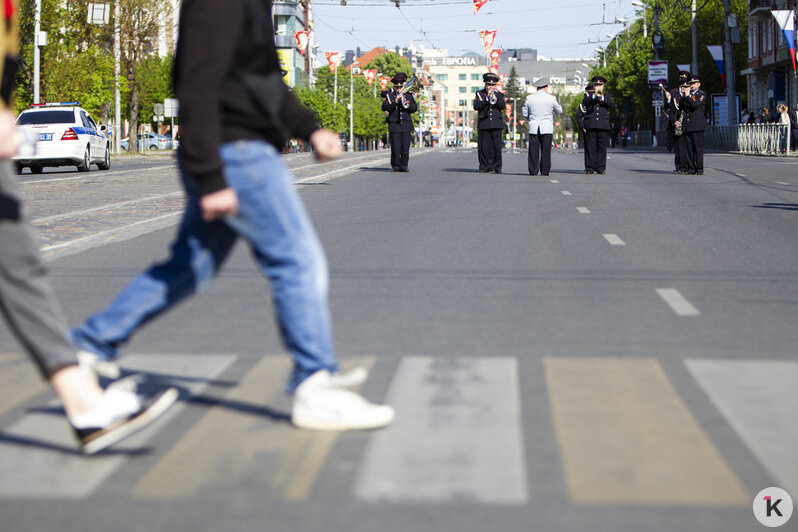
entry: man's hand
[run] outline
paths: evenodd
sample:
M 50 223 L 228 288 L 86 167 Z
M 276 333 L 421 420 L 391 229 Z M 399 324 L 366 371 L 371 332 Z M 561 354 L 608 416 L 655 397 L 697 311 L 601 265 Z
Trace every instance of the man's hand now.
M 18 143 L 16 136 L 16 131 L 14 114 L 10 111 L 7 110 L 0 112 L 0 159 L 9 159 L 17 153 Z
M 236 194 L 233 189 L 228 187 L 224 189 L 202 196 L 200 200 L 200 207 L 201 205 L 203 219 L 208 222 L 219 219 L 226 216 L 232 216 L 238 213 L 238 202 Z
M 323 161 L 328 161 L 339 157 L 342 151 L 338 135 L 333 131 L 326 129 L 319 129 L 314 132 L 309 139 L 315 150 L 317 159 Z

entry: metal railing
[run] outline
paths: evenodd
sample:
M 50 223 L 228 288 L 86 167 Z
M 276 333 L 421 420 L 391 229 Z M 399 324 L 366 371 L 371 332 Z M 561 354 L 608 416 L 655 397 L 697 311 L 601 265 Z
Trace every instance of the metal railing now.
M 705 134 L 704 143 L 706 147 L 732 151 L 747 154 L 790 155 L 790 126 L 785 124 L 773 124 L 747 124 L 735 126 L 713 126 L 708 128 Z

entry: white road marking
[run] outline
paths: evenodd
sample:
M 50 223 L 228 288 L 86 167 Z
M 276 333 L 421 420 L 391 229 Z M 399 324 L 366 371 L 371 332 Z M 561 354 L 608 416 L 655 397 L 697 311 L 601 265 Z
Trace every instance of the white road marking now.
M 168 165 L 158 166 L 136 169 L 122 170 L 116 171 L 112 170 L 108 173 L 99 171 L 97 173 L 93 172 L 83 173 L 79 176 L 71 177 L 33 180 L 19 181 L 18 186 L 37 184 L 44 184 L 55 183 L 65 181 L 70 181 L 103 178 L 113 178 L 125 176 L 136 178 L 140 176 L 142 172 L 149 172 L 167 169 L 178 170 L 176 164 L 170 164 Z
M 700 311 L 681 294 L 678 290 L 671 288 L 657 288 L 656 292 L 672 309 L 678 316 L 700 316 Z
M 790 186 L 791 186 L 791 183 L 781 182 L 777 181 L 776 183 L 781 185 Z
M 184 191 L 175 192 L 120 202 L 102 205 L 88 209 L 73 211 L 67 213 L 45 217 L 32 220 L 32 223 L 47 223 L 59 220 L 67 219 L 76 217 L 94 212 L 112 208 L 116 208 L 144 203 L 173 197 L 184 196 Z
M 589 214 L 592 212 L 586 207 L 577 207 L 577 211 L 581 214 Z
M 730 425 L 779 485 L 794 496 L 798 495 L 798 459 L 795 454 L 798 447 L 798 425 L 793 421 L 798 410 L 798 362 L 791 360 L 726 360 L 690 359 L 685 361 L 686 366 Z
M 355 492 L 359 500 L 407 503 L 475 503 L 522 505 L 528 501 L 527 473 L 520 413 L 520 395 L 516 359 L 504 357 L 468 359 L 405 357 L 398 368 L 386 399 L 396 409 L 397 417 L 390 427 L 373 435 L 361 466 Z
M 22 498 L 46 499 L 55 497 L 65 499 L 81 499 L 90 495 L 128 459 L 123 450 L 141 449 L 160 430 L 167 426 L 176 415 L 187 406 L 188 402 L 180 401 L 151 426 L 114 447 L 115 452 L 89 457 L 82 456 L 57 400 L 38 411 L 33 411 L 16 423 L 3 429 L 0 439 L 0 497 L 17 499 Z M 166 381 L 175 383 L 192 395 L 200 393 L 212 379 L 218 376 L 236 360 L 236 355 L 162 355 L 127 355 L 122 362 L 124 368 L 136 371 L 151 372 L 160 376 Z
M 560 182 L 557 180 L 552 179 L 552 180 L 549 181 L 554 184 L 558 184 Z
M 572 195 L 570 191 L 561 191 L 561 193 L 565 196 L 570 196 Z
M 603 234 L 604 238 L 612 245 L 619 246 L 623 246 L 627 244 L 618 236 L 619 235 L 614 234 Z

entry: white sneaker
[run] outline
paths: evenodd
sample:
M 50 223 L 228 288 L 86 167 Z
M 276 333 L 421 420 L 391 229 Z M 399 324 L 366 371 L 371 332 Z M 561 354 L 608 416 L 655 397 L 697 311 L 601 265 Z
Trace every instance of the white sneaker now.
M 365 368 L 360 366 L 346 372 L 342 372 L 338 371 L 330 374 L 330 379 L 332 386 L 344 388 L 353 388 L 362 384 L 367 380 L 368 372 Z
M 342 387 L 327 370 L 321 370 L 312 375 L 300 384 L 296 391 L 292 411 L 292 421 L 295 426 L 305 429 L 322 430 L 345 430 L 372 429 L 386 426 L 392 422 L 395 416 L 393 408 L 387 405 L 374 405 L 356 393 Z
M 79 366 L 89 371 L 97 381 L 100 376 L 114 380 L 119 378 L 121 374 L 119 366 L 116 362 L 101 359 L 95 354 L 86 350 L 81 350 L 76 353 Z
M 161 390 L 142 400 L 137 394 L 120 386 L 106 390 L 99 405 L 88 413 L 71 417 L 69 421 L 85 454 L 95 454 L 139 431 L 160 417 L 179 398 L 176 388 L 168 388 Z

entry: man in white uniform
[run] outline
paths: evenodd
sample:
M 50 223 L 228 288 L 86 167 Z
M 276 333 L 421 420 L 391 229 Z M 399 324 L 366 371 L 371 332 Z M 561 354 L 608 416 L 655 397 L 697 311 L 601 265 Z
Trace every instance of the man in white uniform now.
M 553 115 L 562 113 L 562 108 L 555 97 L 548 93 L 548 83 L 545 79 L 536 83 L 537 91 L 526 99 L 521 113 L 529 121 L 529 141 L 528 164 L 529 174 L 535 176 L 539 173 L 544 176 L 549 175 L 551 167 L 551 152 L 554 127 Z

